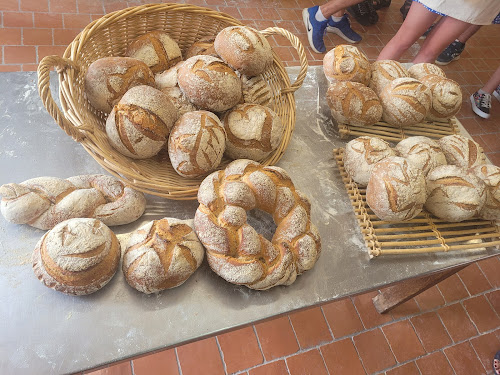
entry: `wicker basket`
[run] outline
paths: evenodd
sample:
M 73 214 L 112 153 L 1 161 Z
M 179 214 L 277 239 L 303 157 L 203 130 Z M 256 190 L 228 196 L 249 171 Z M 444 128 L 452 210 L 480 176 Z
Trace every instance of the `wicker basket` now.
M 223 28 L 234 25 L 243 25 L 240 21 L 228 15 L 202 7 L 180 4 L 151 4 L 124 9 L 108 14 L 88 25 L 67 48 L 62 58 L 58 56 L 47 56 L 40 63 L 38 69 L 38 81 L 39 93 L 45 107 L 61 128 L 76 141 L 80 143 L 99 164 L 110 173 L 136 189 L 151 194 L 178 200 L 186 200 L 195 199 L 201 179 L 187 179 L 180 176 L 175 172 L 167 158 L 159 156 L 143 160 L 133 160 L 120 154 L 109 145 L 104 128 L 106 114 L 95 110 L 84 97 L 84 77 L 90 64 L 100 58 L 110 56 L 123 56 L 129 43 L 140 35 L 155 30 L 165 30 L 179 45 L 183 52 L 196 41 L 205 36 L 214 36 Z M 286 38 L 297 51 L 300 61 L 300 70 L 295 82 L 291 84 L 287 73 L 279 57 L 273 52 L 273 66 L 263 73 L 263 78 L 268 82 L 273 94 L 273 108 L 280 117 L 285 127 L 285 133 L 281 143 L 275 152 L 260 162 L 265 165 L 272 165 L 280 159 L 288 144 L 295 125 L 295 102 L 293 94 L 302 84 L 307 72 L 307 60 L 302 44 L 298 38 L 286 30 L 274 27 L 261 31 L 266 36 L 277 34 Z M 59 92 L 62 111 L 58 108 L 51 95 L 49 70 L 55 66 L 59 74 Z M 223 168 L 229 161 L 225 159 L 219 168 Z

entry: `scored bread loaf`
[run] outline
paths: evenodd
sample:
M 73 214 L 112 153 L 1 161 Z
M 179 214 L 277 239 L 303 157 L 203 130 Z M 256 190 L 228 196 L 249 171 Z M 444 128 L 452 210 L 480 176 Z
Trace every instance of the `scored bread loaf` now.
M 186 60 L 191 57 L 198 55 L 208 55 L 221 58 L 220 57 L 215 50 L 214 46 L 215 36 L 208 36 L 200 39 L 192 44 L 187 50 L 184 56 Z
M 405 67 L 400 63 L 396 61 L 392 60 L 381 60 L 371 63 L 371 77 L 369 85 L 380 97 L 380 95 L 386 85 L 391 82 L 395 79 L 400 78 L 409 77 L 409 74 Z
M 89 67 L 85 75 L 85 94 L 91 105 L 96 109 L 109 114 L 113 107 L 130 88 L 140 85 L 154 85 L 154 75 L 146 64 L 139 60 L 127 57 L 106 57 L 94 61 Z
M 117 271 L 121 255 L 120 245 L 114 233 L 105 225 L 97 219 L 85 218 L 74 218 L 62 222 L 46 233 L 38 242 L 32 255 L 32 267 L 37 278 L 46 286 L 60 292 L 72 295 L 86 295 L 96 292 L 108 283 Z
M 443 70 L 438 66 L 434 64 L 430 63 L 419 63 L 411 66 L 408 70 L 409 76 L 418 80 L 420 80 L 426 76 L 432 74 L 440 76 L 445 78 L 446 76 Z
M 155 75 L 155 85 L 157 89 L 161 90 L 165 88 L 175 87 L 178 86 L 178 71 L 183 62 L 183 60 L 172 67 Z
M 168 151 L 170 160 L 175 171 L 180 175 L 186 177 L 198 177 L 213 171 L 220 164 L 225 148 L 226 140 L 226 135 L 224 127 L 216 115 L 208 111 L 194 111 L 183 114 L 176 123 L 169 137 L 168 146 Z
M 447 164 L 446 158 L 439 145 L 436 141 L 424 136 L 413 136 L 402 140 L 396 145 L 395 149 L 399 156 L 406 158 L 409 162 L 422 171 L 425 177 L 432 169 L 438 166 Z
M 204 256 L 204 249 L 193 230 L 193 220 L 181 220 L 173 218 L 164 218 L 147 223 L 132 233 L 123 256 L 122 270 L 128 284 L 139 291 L 148 294 L 155 293 L 181 285 L 192 275 L 201 264 Z
M 484 165 L 479 165 L 471 169 L 470 172 L 479 178 L 485 183 L 486 193 L 486 197 L 484 206 L 479 212 L 478 216 L 485 220 L 500 220 L 500 167 L 490 164 L 482 164 Z
M 469 169 L 486 163 L 486 157 L 481 146 L 478 143 L 471 139 L 459 134 L 445 136 L 439 139 L 439 144 L 446 157 L 448 164 L 459 166 L 466 169 Z
M 331 111 L 332 117 L 339 123 L 361 126 L 370 126 L 381 120 L 382 114 L 382 107 L 379 98 L 372 89 L 358 82 L 332 82 L 329 87 L 326 94 L 328 105 Z
M 208 262 L 212 270 L 228 282 L 246 286 L 251 289 L 264 290 L 279 285 L 289 285 L 295 281 L 296 277 L 314 266 L 321 252 L 321 242 L 318 230 L 311 222 L 311 206 L 309 200 L 296 189 L 286 171 L 276 166 L 263 166 L 253 161 L 241 159 L 232 162 L 224 170 L 214 172 L 205 178 L 201 184 L 198 193 L 199 206 L 195 214 L 194 225 L 197 236 L 205 247 Z M 267 240 L 248 224 L 246 212 L 255 208 L 262 210 L 271 214 L 277 226 L 272 241 Z
M 424 208 L 435 216 L 443 220 L 451 222 L 458 222 L 470 219 L 479 213 L 485 203 L 486 197 L 486 191 L 484 182 L 479 178 L 460 167 L 455 165 L 443 165 L 435 168 L 427 175 L 426 184 L 427 182 L 428 197 Z
M 431 104 L 427 118 L 434 121 L 444 121 L 452 117 L 458 113 L 461 107 L 462 101 L 462 94 L 460 86 L 458 83 L 450 79 L 434 74 L 429 74 L 419 80 L 430 89 L 432 96 Z
M 407 77 L 408 78 L 398 78 L 387 84 L 380 95 L 380 99 L 383 109 L 382 119 L 391 125 L 400 126 L 410 126 L 422 122 L 426 117 L 430 109 L 432 97 L 430 91 L 426 86 L 416 79 Z
M 415 167 L 405 159 L 397 156 L 391 156 L 380 161 L 374 165 L 366 191 L 366 202 L 378 218 L 385 221 L 403 221 L 410 220 L 421 212 L 427 196 L 426 191 L 425 178 L 419 169 Z
M 267 82 L 261 75 L 258 75 L 250 78 L 244 75 L 241 75 L 242 89 L 242 101 L 245 103 L 259 104 L 265 106 L 270 104 L 273 96 L 272 95 L 271 88 Z
M 20 183 L 11 183 L 0 186 L 1 206 L 1 212 L 5 219 L 16 224 L 27 224 L 37 228 L 46 230 L 67 219 L 80 217 L 95 218 L 109 226 L 127 224 L 136 220 L 144 213 L 146 202 L 144 194 L 124 185 L 121 181 L 111 176 L 97 174 L 93 175 L 81 175 L 64 179 L 53 177 L 41 177 L 30 179 Z
M 197 109 L 187 98 L 177 85 L 173 87 L 167 87 L 160 90 L 161 92 L 165 94 L 177 110 L 176 112 L 177 116 L 176 115 L 175 122 L 184 114 L 192 111 L 196 111 Z
M 370 64 L 365 54 L 356 47 L 351 45 L 338 45 L 327 53 L 325 55 L 323 61 L 323 67 L 324 73 L 329 82 L 347 81 L 358 82 L 366 86 L 370 81 L 371 73 Z

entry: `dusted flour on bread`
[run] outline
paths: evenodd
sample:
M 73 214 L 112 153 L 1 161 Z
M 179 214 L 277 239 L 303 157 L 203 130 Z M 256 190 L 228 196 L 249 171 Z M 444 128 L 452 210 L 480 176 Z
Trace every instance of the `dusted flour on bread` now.
M 392 60 L 381 60 L 371 63 L 371 77 L 369 87 L 373 89 L 379 96 L 386 85 L 393 81 L 395 79 L 400 78 L 409 77 L 409 74 L 405 67 L 400 63 L 396 61 Z
M 456 165 L 466 169 L 469 169 L 486 163 L 486 157 L 481 146 L 473 140 L 460 134 L 456 134 L 443 137 L 438 141 L 440 146 L 446 157 L 448 164 Z
M 424 136 L 412 136 L 404 139 L 397 144 L 395 148 L 399 156 L 406 158 L 409 162 L 422 171 L 425 176 L 434 168 L 440 165 L 444 165 L 447 163 L 446 158 L 439 145 L 436 141 Z
M 351 45 L 339 45 L 334 48 L 325 54 L 323 61 L 323 68 L 325 76 L 331 83 L 341 81 L 345 81 L 358 82 L 366 86 L 369 84 L 371 75 L 371 70 L 369 61 L 365 54 L 356 47 Z
M 429 88 L 432 95 L 432 99 L 430 109 L 427 118 L 434 121 L 444 121 L 452 117 L 458 113 L 462 104 L 462 92 L 459 84 L 452 80 L 433 74 L 431 74 L 421 78 L 421 82 Z
M 484 206 L 479 212 L 478 216 L 485 220 L 500 220 L 500 167 L 490 164 L 482 164 L 484 165 L 479 165 L 471 169 L 470 172 L 479 178 L 485 183 L 486 191 L 486 198 Z
M 430 74 L 437 75 L 445 78 L 446 76 L 443 70 L 438 66 L 434 64 L 430 63 L 419 63 L 411 66 L 408 70 L 409 76 L 418 80 L 420 80 L 426 76 Z

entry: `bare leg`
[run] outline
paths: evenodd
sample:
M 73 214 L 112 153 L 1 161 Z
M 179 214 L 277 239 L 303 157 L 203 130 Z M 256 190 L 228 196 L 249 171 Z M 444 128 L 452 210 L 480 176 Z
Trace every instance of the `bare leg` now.
M 363 0 L 331 0 L 326 3 L 327 4 L 320 5 L 320 9 L 324 17 L 328 19 L 330 17 L 334 14 L 352 5 L 354 5 L 361 2 Z M 343 14 L 339 15 L 342 16 Z
M 396 34 L 383 49 L 376 60 L 398 60 L 409 47 L 418 40 L 421 35 L 425 32 L 438 16 L 437 14 L 430 11 L 421 4 L 416 2 L 413 2 L 406 18 Z
M 478 31 L 481 27 L 481 25 L 470 25 L 457 39 L 462 43 L 464 43 Z
M 500 66 L 499 66 L 482 89 L 484 91 L 488 93 L 488 94 L 492 94 L 495 89 L 500 85 Z

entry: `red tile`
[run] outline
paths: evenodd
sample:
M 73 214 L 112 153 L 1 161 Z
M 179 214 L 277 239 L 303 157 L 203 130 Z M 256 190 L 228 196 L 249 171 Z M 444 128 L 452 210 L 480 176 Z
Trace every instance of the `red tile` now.
M 23 28 L 23 45 L 52 45 L 53 41 L 52 30 L 50 29 L 33 29 Z
M 486 296 L 488 300 L 497 314 L 498 315 L 500 316 L 500 290 L 496 290 L 492 292 L 486 294 Z
M 132 371 L 131 366 L 129 361 L 112 365 L 108 367 L 90 372 L 86 372 L 85 375 L 132 375 Z
M 446 302 L 449 303 L 454 302 L 460 300 L 469 296 L 469 294 L 466 289 L 464 285 L 456 273 L 446 279 L 437 284 L 438 287 Z
M 378 292 L 370 292 L 362 295 L 356 296 L 352 298 L 354 304 L 366 329 L 369 329 L 385 323 L 389 322 L 393 319 L 390 314 L 381 314 L 377 312 L 373 304 L 372 298 L 379 294 Z
M 491 284 L 488 281 L 484 275 L 481 271 L 476 263 L 473 263 L 462 270 L 458 272 L 459 277 L 461 278 L 470 294 L 473 295 L 481 293 L 488 290 L 492 288 Z
M 339 338 L 345 336 L 361 331 L 364 329 L 358 314 L 350 298 L 346 298 L 341 300 L 329 303 L 322 306 L 322 310 L 335 338 Z
M 237 19 L 240 19 L 241 17 L 239 10 L 237 7 L 225 7 L 222 6 L 218 7 L 219 12 L 227 14 Z
M 464 301 L 463 300 L 463 304 L 472 321 L 476 326 L 480 333 L 481 333 L 500 327 L 500 319 L 495 312 L 491 307 L 487 300 L 485 296 L 477 296 Z
M 479 267 L 485 275 L 491 285 L 496 288 L 500 287 L 500 259 L 497 257 L 493 257 L 478 262 Z
M 105 14 L 109 13 L 123 9 L 127 7 L 127 4 L 122 2 L 123 1 L 115 0 L 117 1 L 109 0 L 105 2 L 104 5 Z
M 65 50 L 66 50 L 66 46 L 39 46 L 38 49 L 38 57 L 40 62 L 42 58 L 46 56 L 53 55 L 57 55 L 61 56 L 63 55 Z
M 21 69 L 23 71 L 37 71 L 38 68 L 38 64 L 22 64 Z
M 0 37 L 1 45 L 20 45 L 21 43 L 21 28 L 0 28 Z
M 178 365 L 174 348 L 156 353 L 138 358 L 133 360 L 134 375 L 161 375 L 165 374 L 174 375 L 178 375 Z
M 3 12 L 3 27 L 33 27 L 33 12 Z
M 430 310 L 445 305 L 445 301 L 439 290 L 436 285 L 415 296 L 415 299 L 417 303 L 422 311 Z
M 0 65 L 0 72 L 10 72 L 21 71 L 21 66 L 19 65 Z
M 4 64 L 27 63 L 32 63 L 36 62 L 36 51 L 34 46 L 4 46 Z
M 54 41 L 54 45 L 59 46 L 66 46 L 73 42 L 73 41 L 77 35 L 81 32 L 81 29 L 54 29 L 54 38 L 53 36 Z
M 260 366 L 256 368 L 252 369 L 247 373 L 250 375 L 289 375 L 284 359 L 279 361 L 271 362 L 271 363 Z
M 76 6 L 76 0 L 50 0 L 50 12 L 53 13 L 74 13 L 77 11 Z
M 449 362 L 457 375 L 462 375 L 483 374 L 485 370 L 482 365 L 476 354 L 468 341 L 461 343 L 444 349 L 444 352 Z
M 395 356 L 397 361 L 401 363 L 425 354 L 425 351 L 416 334 L 412 326 L 408 320 L 404 320 L 384 326 L 383 325 L 382 329 L 389 344 Z
M 396 362 L 394 356 L 381 330 L 379 328 L 372 330 L 363 332 L 353 337 L 354 342 L 365 369 L 369 373 L 377 372 L 389 367 L 395 366 Z
M 492 363 L 492 359 L 493 359 L 497 351 L 500 350 L 500 339 L 492 332 L 478 337 L 470 340 L 470 342 L 478 356 L 483 365 L 487 369 L 489 369 Z
M 347 338 L 320 347 L 321 352 L 328 370 L 330 374 L 365 375 L 365 371 L 358 356 L 358 354 L 353 344 L 351 339 Z
M 0 9 L 4 11 L 18 11 L 19 9 L 19 0 L 0 0 Z
M 86 27 L 91 21 L 91 18 L 89 14 L 64 14 L 63 16 L 63 20 L 64 28 L 78 28 L 82 29 Z
M 51 14 L 39 13 L 35 13 L 34 16 L 34 26 L 37 28 L 62 28 L 63 26 L 62 18 L 62 14 Z
M 263 356 L 260 350 L 253 328 L 250 326 L 226 333 L 218 336 L 218 340 L 223 356 L 227 371 L 231 373 L 237 372 L 257 365 L 263 363 Z
M 286 359 L 287 364 L 290 375 L 328 375 L 323 359 L 318 349 L 314 349 L 309 351 L 292 356 Z
M 261 20 L 262 18 L 261 14 L 257 8 L 252 8 L 240 7 L 239 10 L 240 15 L 241 13 L 241 17 L 242 19 L 255 20 L 253 19 Z
M 416 360 L 417 365 L 422 375 L 454 375 L 454 372 L 447 359 L 444 354 L 440 351 L 439 351 L 423 357 Z
M 427 313 L 411 318 L 411 322 L 425 350 L 430 353 L 431 352 L 439 349 L 452 343 L 451 339 L 446 331 L 437 314 L 433 312 Z
M 399 366 L 391 370 L 385 372 L 386 375 L 420 375 L 420 372 L 417 367 L 415 363 L 416 362 L 410 362 L 404 365 L 400 366 Z
M 390 313 L 392 316 L 394 320 L 417 314 L 421 312 L 421 310 L 417 304 L 415 298 L 412 298 L 391 310 Z
M 322 343 L 330 341 L 332 338 L 321 310 L 319 307 L 314 307 L 309 309 L 290 314 L 290 319 L 298 340 L 299 344 L 301 348 L 307 348 L 318 345 Z
M 101 0 L 77 0 L 78 13 L 102 14 L 104 14 L 103 1 Z
M 49 9 L 48 4 L 48 0 L 20 0 L 20 10 L 25 11 L 44 12 L 48 12 Z
M 254 325 L 258 336 L 258 337 L 265 359 L 268 361 L 295 353 L 300 349 L 291 325 L 288 316 L 284 316 L 278 318 Z
M 460 303 L 455 303 L 455 304 L 443 307 L 437 311 L 448 333 L 452 339 L 456 342 L 464 340 L 473 336 L 477 335 L 477 331 L 467 315 L 465 311 Z
M 202 365 L 203 373 L 205 375 L 217 375 L 224 374 L 224 368 L 217 344 L 215 338 L 211 337 L 212 338 L 205 339 L 181 346 L 177 348 L 177 353 L 180 366 L 183 375 L 196 375 L 200 373 L 200 368 Z

